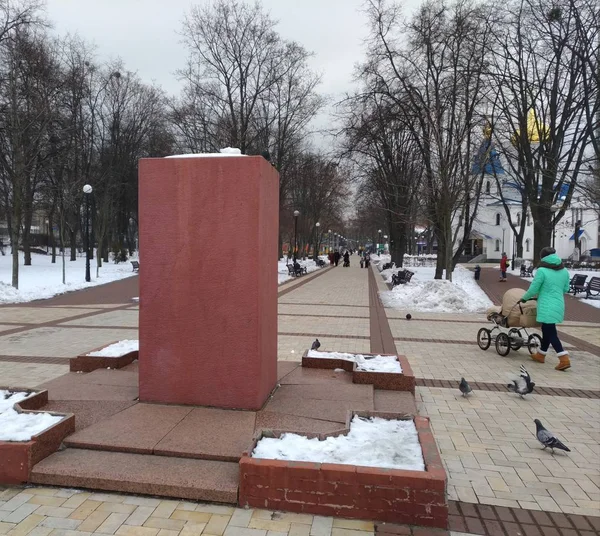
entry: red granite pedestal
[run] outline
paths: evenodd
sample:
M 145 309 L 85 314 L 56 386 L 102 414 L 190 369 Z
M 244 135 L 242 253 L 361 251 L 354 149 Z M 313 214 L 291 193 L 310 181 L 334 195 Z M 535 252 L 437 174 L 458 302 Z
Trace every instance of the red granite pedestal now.
M 140 278 L 140 316 L 139 389 L 141 401 L 255 410 L 261 408 L 276 384 L 277 366 L 277 269 L 279 180 L 275 169 L 262 157 L 219 156 L 176 158 L 142 159 L 139 166 L 139 214 L 141 263 Z

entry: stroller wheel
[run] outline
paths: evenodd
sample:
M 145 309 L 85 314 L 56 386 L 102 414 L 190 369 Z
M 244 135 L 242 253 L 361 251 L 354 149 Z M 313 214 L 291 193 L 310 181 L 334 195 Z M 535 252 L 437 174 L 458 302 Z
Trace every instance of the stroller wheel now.
M 531 334 L 528 338 L 528 349 L 531 355 L 535 354 L 539 350 L 542 341 L 540 336 L 537 334 Z
M 497 335 L 495 345 L 497 353 L 501 356 L 507 356 L 511 349 L 511 343 L 508 334 L 502 332 Z
M 511 349 L 516 351 L 520 349 L 523 345 L 523 341 L 522 334 L 518 328 L 511 328 L 508 333 L 510 340 L 511 345 Z
M 489 329 L 485 328 L 481 328 L 478 332 L 477 337 L 477 342 L 481 350 L 486 350 L 490 347 L 491 343 L 491 333 Z

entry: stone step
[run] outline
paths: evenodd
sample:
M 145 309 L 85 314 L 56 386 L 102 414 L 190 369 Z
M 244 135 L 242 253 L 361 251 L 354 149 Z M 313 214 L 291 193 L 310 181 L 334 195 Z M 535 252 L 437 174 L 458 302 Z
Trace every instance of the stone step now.
M 202 501 L 237 504 L 238 496 L 239 468 L 237 463 L 105 451 L 74 449 L 70 448 L 52 455 L 34 466 L 30 479 L 31 483 L 60 486 L 181 498 Z

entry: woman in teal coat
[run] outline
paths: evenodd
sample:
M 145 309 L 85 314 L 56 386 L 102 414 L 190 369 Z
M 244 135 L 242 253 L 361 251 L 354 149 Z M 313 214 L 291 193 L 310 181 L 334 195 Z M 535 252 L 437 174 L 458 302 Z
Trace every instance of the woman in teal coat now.
M 563 348 L 557 332 L 556 325 L 564 322 L 565 306 L 564 294 L 569 292 L 569 273 L 564 267 L 554 248 L 547 247 L 542 249 L 540 253 L 541 261 L 534 278 L 529 288 L 522 298 L 523 303 L 537 295 L 537 321 L 541 323 L 542 335 L 542 341 L 541 346 L 536 354 L 532 355 L 533 360 L 540 363 L 544 363 L 546 355 L 551 344 L 559 358 L 559 364 L 554 368 L 561 371 L 567 370 L 570 366 L 569 354 Z

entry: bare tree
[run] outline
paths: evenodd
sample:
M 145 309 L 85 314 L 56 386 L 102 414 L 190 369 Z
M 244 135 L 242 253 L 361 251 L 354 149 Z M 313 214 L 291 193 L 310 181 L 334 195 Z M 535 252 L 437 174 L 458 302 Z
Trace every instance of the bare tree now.
M 495 28 L 489 49 L 495 86 L 495 99 L 491 107 L 494 138 L 506 157 L 511 174 L 532 214 L 534 226 L 534 252 L 536 260 L 542 247 L 550 245 L 553 230 L 568 209 L 577 186 L 588 172 L 590 145 L 597 145 L 594 139 L 600 101 L 598 94 L 598 49 L 599 45 L 598 4 L 592 0 L 568 0 L 558 5 L 550 0 L 516 0 L 506 4 L 502 12 L 503 20 Z
M 252 6 L 236 0 L 218 0 L 214 3 L 203 6 L 194 6 L 184 20 L 182 35 L 190 54 L 187 69 L 179 73 L 192 90 L 204 96 L 211 105 L 218 122 L 215 126 L 218 141 L 239 148 L 245 155 L 253 141 L 252 121 L 261 99 L 265 98 L 282 71 L 281 65 L 285 60 L 281 39 L 275 30 L 276 23 L 257 2 Z
M 423 165 L 423 193 L 427 203 L 427 214 L 438 240 L 438 262 L 435 276 L 440 279 L 445 268 L 447 278 L 451 280 L 454 261 L 455 224 L 473 205 L 468 193 L 476 190 L 476 181 L 471 172 L 474 145 L 473 132 L 480 119 L 479 108 L 486 94 L 485 79 L 489 14 L 486 10 L 467 1 L 458 0 L 450 4 L 446 2 L 425 2 L 407 28 L 403 28 L 399 6 L 382 0 L 367 0 L 367 11 L 371 25 L 370 60 L 364 68 L 365 76 L 371 78 L 373 90 L 389 98 L 402 113 L 397 116 L 404 118 L 406 128 L 411 131 Z M 462 225 L 471 225 L 473 217 L 462 219 Z M 408 44 L 402 42 L 403 29 L 407 32 Z M 470 230 L 462 236 L 468 238 Z
M 415 202 L 419 194 L 423 170 L 420 164 L 420 156 L 412 130 L 407 128 L 404 121 L 396 117 L 395 108 L 390 99 L 369 90 L 368 83 L 365 92 L 347 100 L 345 104 L 344 149 L 354 162 L 356 174 L 361 182 L 360 196 L 364 201 L 366 192 L 373 192 L 378 205 L 384 216 L 385 227 L 389 236 L 390 249 L 392 261 L 401 268 L 407 250 Z

